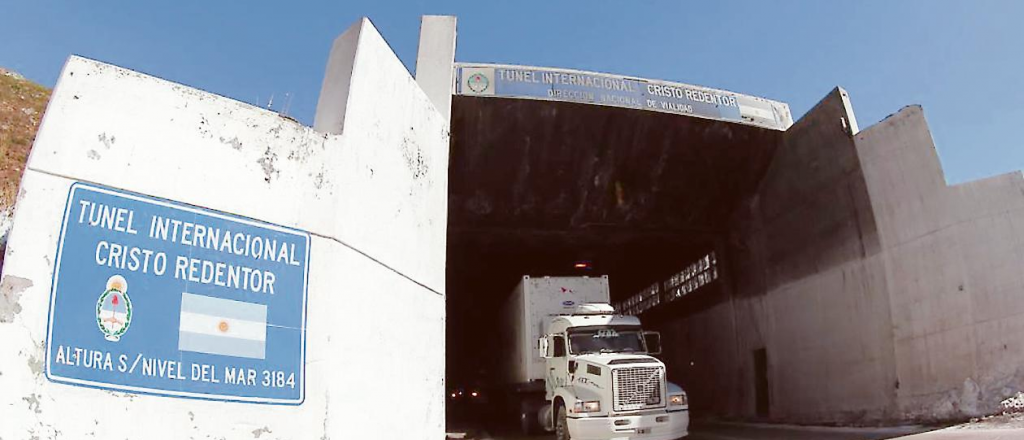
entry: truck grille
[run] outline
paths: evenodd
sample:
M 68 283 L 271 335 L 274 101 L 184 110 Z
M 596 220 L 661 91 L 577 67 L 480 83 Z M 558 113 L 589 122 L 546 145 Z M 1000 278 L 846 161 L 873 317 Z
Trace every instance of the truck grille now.
M 663 369 L 659 367 L 638 367 L 622 368 L 613 370 L 613 407 L 615 411 L 628 411 L 663 406 L 662 398 L 664 383 L 663 378 L 664 374 Z

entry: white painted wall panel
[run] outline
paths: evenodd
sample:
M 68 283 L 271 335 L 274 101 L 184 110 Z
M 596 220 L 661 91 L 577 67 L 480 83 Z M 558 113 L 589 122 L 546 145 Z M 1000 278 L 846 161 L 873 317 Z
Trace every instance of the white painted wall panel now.
M 444 274 L 448 141 L 447 124 L 372 27 L 364 29 L 355 69 L 345 131 L 340 135 L 325 135 L 267 111 L 215 95 L 82 58 L 69 58 L 54 94 L 23 179 L 0 287 L 0 438 L 439 438 L 443 435 L 444 319 Z M 48 381 L 43 374 L 44 339 L 57 241 L 69 188 L 78 180 L 169 199 L 311 232 L 307 330 L 306 399 L 300 406 L 247 404 L 142 395 L 71 386 Z M 398 419 L 391 414 L 397 398 L 414 411 Z

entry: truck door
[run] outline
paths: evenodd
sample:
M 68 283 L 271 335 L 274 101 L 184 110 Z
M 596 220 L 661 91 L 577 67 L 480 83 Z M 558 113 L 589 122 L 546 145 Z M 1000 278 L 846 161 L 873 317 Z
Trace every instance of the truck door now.
M 546 392 L 546 397 L 549 401 L 554 398 L 556 388 L 568 385 L 567 359 L 567 351 L 566 338 L 564 334 L 552 334 L 549 345 L 550 355 L 546 360 L 547 367 L 545 384 Z

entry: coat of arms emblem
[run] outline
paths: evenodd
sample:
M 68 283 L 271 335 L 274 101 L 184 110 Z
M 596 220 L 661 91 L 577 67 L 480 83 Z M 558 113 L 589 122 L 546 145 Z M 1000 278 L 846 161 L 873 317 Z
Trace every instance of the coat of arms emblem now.
M 127 293 L 127 281 L 121 275 L 113 275 L 107 280 L 106 289 L 99 297 L 96 307 L 96 319 L 100 330 L 105 336 L 105 340 L 117 342 L 130 326 L 132 315 L 132 305 Z
M 489 86 L 489 79 L 484 75 L 480 73 L 475 73 L 468 78 L 467 83 L 468 87 L 474 92 L 479 93 L 485 91 Z

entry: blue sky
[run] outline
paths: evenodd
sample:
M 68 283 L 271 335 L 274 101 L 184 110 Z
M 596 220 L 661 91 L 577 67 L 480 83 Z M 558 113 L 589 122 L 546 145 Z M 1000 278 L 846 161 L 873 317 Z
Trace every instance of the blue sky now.
M 1024 1 L 870 0 L 851 2 L 829 1 L 488 1 L 338 1 L 334 2 L 268 1 L 0 1 L 0 64 L 47 86 L 52 86 L 67 55 L 76 54 L 115 64 L 248 102 L 265 104 L 272 94 L 280 111 L 291 96 L 287 113 L 310 124 L 331 40 L 361 16 L 369 16 L 410 70 L 414 68 L 420 14 L 451 14 L 459 16 L 458 60 L 574 68 L 677 81 L 787 101 L 798 118 L 837 84 L 849 90 L 862 129 L 909 104 L 923 104 L 949 181 L 956 183 L 1024 168 L 1024 140 L 1014 130 L 1024 123 Z

